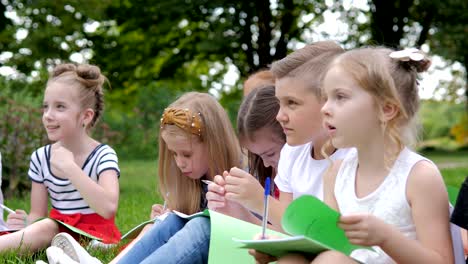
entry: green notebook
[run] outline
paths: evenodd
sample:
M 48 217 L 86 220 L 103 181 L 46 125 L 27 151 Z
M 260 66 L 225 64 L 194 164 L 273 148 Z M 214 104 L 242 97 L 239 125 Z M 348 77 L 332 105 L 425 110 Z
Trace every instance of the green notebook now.
M 307 195 L 304 195 L 295 200 L 288 206 L 282 219 L 282 226 L 285 231 L 292 235 L 279 239 L 257 240 L 247 240 L 235 239 L 236 242 L 241 243 L 241 248 L 249 248 L 264 252 L 274 256 L 281 256 L 289 252 L 299 252 L 312 254 L 316 254 L 326 250 L 336 250 L 348 255 L 355 249 L 367 249 L 372 250 L 371 248 L 358 246 L 354 245 L 349 242 L 342 229 L 337 226 L 340 214 L 315 197 Z
M 210 218 L 211 228 L 210 244 L 208 262 L 210 264 L 217 264 L 221 263 L 226 264 L 253 263 L 255 262 L 254 258 L 250 255 L 246 249 L 240 248 L 238 243 L 233 240 L 233 237 L 244 239 L 250 239 L 261 232 L 261 226 L 256 225 L 210 210 L 204 210 L 206 211 L 191 215 L 187 215 L 177 212 L 173 212 L 182 217 L 187 219 L 191 219 L 202 216 Z M 286 235 L 268 229 L 267 234 L 282 237 Z

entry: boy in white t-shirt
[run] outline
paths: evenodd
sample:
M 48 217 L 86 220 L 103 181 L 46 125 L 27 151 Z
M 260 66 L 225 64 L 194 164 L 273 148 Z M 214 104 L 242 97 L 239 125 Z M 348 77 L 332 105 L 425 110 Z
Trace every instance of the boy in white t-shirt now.
M 280 105 L 276 118 L 283 128 L 287 143 L 281 151 L 277 174 L 274 180 L 280 192 L 279 200 L 269 197 L 269 211 L 268 221 L 272 224 L 273 228 L 281 230 L 281 220 L 286 208 L 293 199 L 303 194 L 314 195 L 323 199 L 323 184 L 322 177 L 330 162 L 325 157 L 324 153 L 334 159 L 343 158 L 349 150 L 337 150 L 330 145 L 323 148 L 328 139 L 326 131 L 322 124 L 322 119 L 320 110 L 324 102 L 321 93 L 321 78 L 328 64 L 333 58 L 342 53 L 343 49 L 333 42 L 323 41 L 303 48 L 294 52 L 285 58 L 273 64 L 271 70 L 276 79 L 275 86 L 275 95 Z M 239 195 L 231 184 L 227 184 L 224 190 L 215 189 L 213 184 L 209 188 L 211 196 L 221 196 L 225 193 L 225 200 L 231 200 L 241 204 L 253 212 L 261 212 L 263 205 L 254 201 L 259 199 L 257 193 L 251 193 L 248 197 Z M 226 177 L 226 182 L 233 181 L 241 183 L 249 183 L 247 174 L 231 170 Z
M 281 228 L 281 220 L 286 208 L 292 200 L 303 194 L 308 194 L 323 199 L 323 174 L 331 163 L 326 159 L 326 155 L 333 159 L 342 159 L 351 149 L 336 149 L 327 143 L 328 137 L 326 130 L 322 125 L 322 118 L 320 110 L 324 102 L 321 92 L 321 80 L 329 63 L 337 56 L 345 51 L 335 43 L 330 41 L 323 41 L 309 45 L 292 53 L 282 60 L 273 63 L 271 70 L 275 76 L 276 95 L 280 104 L 280 109 L 277 115 L 277 119 L 280 123 L 286 136 L 287 143 L 282 149 L 278 166 L 278 172 L 275 181 L 280 191 L 280 200 L 275 202 L 270 198 L 269 215 L 269 221 L 275 226 Z M 274 259 L 270 256 L 251 250 L 250 252 L 256 259 L 258 263 L 265 263 Z
M 313 143 L 305 143 L 307 144 L 296 146 L 292 146 L 285 144 L 281 151 L 278 167 L 278 174 L 275 179 L 275 183 L 282 192 L 291 193 L 294 200 L 304 194 L 313 195 L 323 201 L 323 182 L 322 177 L 317 176 L 323 174 L 330 164 L 330 161 L 326 159 L 316 159 L 311 155 L 313 147 Z M 349 151 L 349 149 L 337 149 L 329 158 L 332 160 L 336 160 L 343 159 Z

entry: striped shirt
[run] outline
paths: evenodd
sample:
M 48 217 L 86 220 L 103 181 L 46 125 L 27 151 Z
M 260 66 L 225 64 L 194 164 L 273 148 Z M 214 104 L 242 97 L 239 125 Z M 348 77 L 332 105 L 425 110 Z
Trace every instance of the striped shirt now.
M 38 149 L 32 154 L 28 174 L 29 178 L 36 183 L 44 184 L 47 189 L 50 199 L 52 207 L 63 214 L 70 214 L 79 213 L 86 214 L 95 213 L 85 201 L 77 189 L 71 184 L 70 180 L 60 178 L 54 175 L 51 170 L 50 160 L 51 152 L 51 145 L 47 145 Z M 83 166 L 82 169 L 93 181 L 97 182 L 101 173 L 107 170 L 115 170 L 120 177 L 120 171 L 118 165 L 118 159 L 115 151 L 109 146 L 104 144 L 100 144 L 90 153 Z

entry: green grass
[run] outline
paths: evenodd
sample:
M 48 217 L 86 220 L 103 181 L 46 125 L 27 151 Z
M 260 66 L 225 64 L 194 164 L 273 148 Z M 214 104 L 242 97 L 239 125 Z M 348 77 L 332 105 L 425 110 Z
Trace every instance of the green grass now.
M 123 161 L 119 163 L 121 168 L 119 209 L 116 218 L 116 223 L 123 234 L 136 225 L 149 218 L 150 211 L 152 203 L 160 203 L 161 199 L 156 193 L 156 185 L 157 165 L 156 161 Z M 468 174 L 468 152 L 429 152 L 423 154 L 442 167 L 441 172 L 446 183 L 458 188 Z M 47 261 L 45 254 L 41 252 L 31 255 L 20 256 L 15 252 L 0 254 L 1 263 L 34 263 L 35 260 L 41 259 Z M 16 199 L 10 199 L 5 202 L 9 207 L 16 208 L 22 208 L 29 210 L 30 203 L 29 196 Z M 117 251 L 101 251 L 100 250 L 90 252 L 105 263 L 109 262 L 116 255 Z
M 123 234 L 128 231 L 133 227 L 142 222 L 149 219 L 151 205 L 155 203 L 161 203 L 161 199 L 157 194 L 156 188 L 157 176 L 157 161 L 122 161 L 120 165 L 121 170 L 119 208 L 116 217 L 116 223 Z M 47 258 L 43 251 L 30 255 L 19 256 L 15 251 L 0 254 L 0 263 L 33 263 L 37 260 L 41 259 L 47 262 Z M 9 199 L 4 202 L 11 208 L 22 208 L 29 212 L 30 206 L 30 195 L 16 199 Z M 117 253 L 116 251 L 107 251 L 95 250 L 90 252 L 105 263 L 109 262 Z
M 468 175 L 468 150 L 453 152 L 437 151 L 429 151 L 422 154 L 436 163 L 440 169 L 443 177 L 446 184 L 459 188 L 461 184 Z
M 431 151 L 423 152 L 422 154 L 432 160 L 437 164 L 440 166 L 444 167 L 444 164 L 455 163 L 460 164 L 464 164 L 467 168 L 468 166 L 468 150 L 464 150 L 462 151 L 451 152 L 449 151 Z

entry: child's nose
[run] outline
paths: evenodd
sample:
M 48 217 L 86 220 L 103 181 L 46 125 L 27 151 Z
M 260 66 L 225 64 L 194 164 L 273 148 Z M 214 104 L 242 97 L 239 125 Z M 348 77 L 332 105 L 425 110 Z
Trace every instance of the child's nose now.
M 322 107 L 321 110 L 321 114 L 325 116 L 331 115 L 330 114 L 330 108 L 328 100 Z
M 272 162 L 268 159 L 263 159 L 263 163 L 265 167 L 268 167 L 273 166 Z
M 283 110 L 280 108 L 276 116 L 277 121 L 279 122 L 283 122 L 287 121 L 287 117 Z
M 45 109 L 43 113 L 44 118 L 49 119 L 52 117 L 52 113 L 50 107 L 49 109 Z
M 185 166 L 182 158 L 176 157 L 175 159 L 177 167 L 181 168 L 179 169 L 185 168 Z

